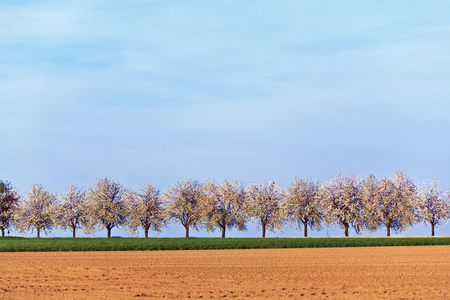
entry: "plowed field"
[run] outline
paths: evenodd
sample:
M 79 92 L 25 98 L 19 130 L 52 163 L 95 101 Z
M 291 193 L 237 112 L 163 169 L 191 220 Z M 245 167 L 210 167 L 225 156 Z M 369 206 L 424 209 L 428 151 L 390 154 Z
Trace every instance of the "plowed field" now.
M 0 299 L 107 299 L 162 298 L 290 298 L 373 299 L 396 298 L 450 299 L 450 246 L 423 246 L 418 247 L 336 248 L 306 249 L 164 251 L 146 252 L 57 252 L 35 253 L 0 253 Z

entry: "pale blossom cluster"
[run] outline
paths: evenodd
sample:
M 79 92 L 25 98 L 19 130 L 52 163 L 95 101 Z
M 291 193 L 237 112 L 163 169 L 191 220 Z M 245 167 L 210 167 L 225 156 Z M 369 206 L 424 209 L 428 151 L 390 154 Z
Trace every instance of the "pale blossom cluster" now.
M 13 224 L 12 220 L 16 209 L 19 198 L 18 192 L 11 186 L 11 183 L 3 181 L 0 181 L 0 227 L 3 238 L 5 235 L 5 231 L 9 229 Z
M 148 237 L 149 230 L 151 230 L 160 233 L 167 223 L 167 219 L 160 190 L 152 185 L 146 184 L 144 188 L 141 191 L 137 192 L 131 190 L 127 190 L 125 194 L 128 210 L 128 227 L 132 234 L 136 233 L 138 229 L 142 228 L 144 231 L 145 237 Z
M 213 180 L 211 180 L 205 183 L 204 186 L 205 202 L 204 207 L 207 230 L 213 231 L 217 227 L 222 233 L 222 237 L 225 237 L 226 228 L 227 229 L 237 228 L 239 230 L 245 230 L 246 226 L 247 218 L 244 212 L 244 206 L 246 203 L 246 194 L 245 185 L 236 181 L 226 180 L 222 183 L 218 183 Z
M 55 223 L 54 218 L 57 207 L 55 204 L 56 200 L 56 197 L 42 185 L 33 185 L 23 200 L 19 200 L 14 217 L 14 224 L 19 232 L 24 232 L 35 229 L 37 233 L 37 237 L 40 237 L 40 232 L 43 231 L 47 233 L 52 229 Z
M 228 229 L 246 230 L 248 222 L 255 223 L 265 237 L 267 231 L 280 231 L 286 226 L 296 225 L 303 230 L 304 236 L 308 237 L 308 229 L 319 230 L 324 226 L 336 225 L 342 228 L 346 237 L 352 229 L 355 233 L 385 229 L 388 236 L 393 232 L 399 232 L 423 222 L 431 225 L 431 232 L 434 237 L 436 227 L 446 223 L 450 217 L 450 197 L 448 192 L 440 189 L 436 180 L 418 186 L 401 171 L 393 175 L 377 178 L 371 174 L 367 179 L 361 179 L 356 175 L 346 176 L 340 172 L 330 180 L 322 184 L 316 179 L 295 177 L 285 190 L 279 187 L 275 181 L 247 184 L 227 179 L 222 182 L 211 180 L 204 183 L 194 180 L 187 180 L 175 183 L 163 193 L 160 189 L 148 183 L 139 191 L 135 191 L 110 178 L 99 179 L 89 188 L 70 187 L 63 193 L 55 195 L 41 185 L 33 185 L 24 197 L 20 197 L 15 189 L 7 182 L 0 181 L 0 228 L 3 234 L 13 226 L 21 233 L 35 230 L 39 238 L 41 230 L 47 233 L 53 229 L 71 230 L 74 238 L 78 229 L 82 229 L 86 235 L 96 230 L 107 230 L 107 236 L 111 237 L 113 229 L 118 227 L 126 229 L 132 236 L 143 230 L 146 238 L 150 230 L 159 233 L 170 224 L 176 223 L 184 227 L 188 238 L 191 229 L 219 230 L 224 238 Z

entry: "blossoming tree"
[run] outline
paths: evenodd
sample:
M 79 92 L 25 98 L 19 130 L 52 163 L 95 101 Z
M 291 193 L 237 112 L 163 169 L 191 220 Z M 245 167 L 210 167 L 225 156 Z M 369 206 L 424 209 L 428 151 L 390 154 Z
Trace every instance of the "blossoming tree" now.
M 423 184 L 420 189 L 420 196 L 418 203 L 418 214 L 420 219 L 431 225 L 431 235 L 435 237 L 435 227 L 443 224 L 447 222 L 450 216 L 450 196 L 448 192 L 445 192 L 439 189 L 437 180 Z
M 321 205 L 323 209 L 324 219 L 327 224 L 334 225 L 338 225 L 344 229 L 344 234 L 347 238 L 349 235 L 349 227 L 353 227 L 356 233 L 360 233 L 364 227 L 364 214 L 362 202 L 361 181 L 356 175 L 345 177 L 342 173 L 338 173 L 331 181 L 322 186 L 321 193 Z
M 81 228 L 82 222 L 87 212 L 87 208 L 85 196 L 86 196 L 85 190 L 76 186 L 70 186 L 65 193 L 60 195 L 60 201 L 57 207 L 55 217 L 55 222 L 58 227 L 65 230 L 67 229 L 71 229 L 73 238 L 77 237 L 76 236 L 76 229 Z
M 164 196 L 166 200 L 166 212 L 170 221 L 175 222 L 179 222 L 185 229 L 186 237 L 189 237 L 189 229 L 192 228 L 197 230 L 203 226 L 202 221 L 204 221 L 204 204 L 205 198 L 203 190 L 203 186 L 199 181 L 193 180 L 185 180 L 187 181 L 178 182 L 167 190 Z
M 283 229 L 285 219 L 284 217 L 282 203 L 284 197 L 284 193 L 278 186 L 276 182 L 272 180 L 271 182 L 254 184 L 247 187 L 247 198 L 248 200 L 246 208 L 248 217 L 253 219 L 252 223 L 257 223 L 261 226 L 263 239 L 266 235 L 266 230 L 274 231 Z
M 285 206 L 287 219 L 290 224 L 297 223 L 300 227 L 302 224 L 304 231 L 304 237 L 308 236 L 307 229 L 308 231 L 308 226 L 312 229 L 316 229 L 320 230 L 323 217 L 320 205 L 320 198 L 319 194 L 320 188 L 319 182 L 311 179 L 299 178 L 295 177 L 293 181 L 289 185 L 287 189 L 287 194 L 285 200 Z
M 205 212 L 207 221 L 206 228 L 209 230 L 214 230 L 214 228 L 219 227 L 222 233 L 222 238 L 224 238 L 226 230 L 234 227 L 240 230 L 246 230 L 246 217 L 243 209 L 246 198 L 244 184 L 236 181 L 224 180 L 221 185 L 212 180 L 205 183 L 204 188 L 206 198 L 205 205 Z
M 144 188 L 139 192 L 127 191 L 125 195 L 127 206 L 129 211 L 128 215 L 129 215 L 127 226 L 134 235 L 139 228 L 144 228 L 145 237 L 148 238 L 149 229 L 150 230 L 160 233 L 167 223 L 163 202 L 161 195 L 160 189 L 150 184 L 146 184 Z
M 397 172 L 394 177 L 384 177 L 377 180 L 371 176 L 365 183 L 365 196 L 364 205 L 367 211 L 366 218 L 368 226 L 372 231 L 383 225 L 386 227 L 387 236 L 391 236 L 391 230 L 398 232 L 414 224 L 416 217 L 415 209 L 418 198 L 417 188 L 411 179 L 401 172 Z
M 12 187 L 10 182 L 0 180 L 0 228 L 3 238 L 5 235 L 5 230 L 7 230 L 11 227 L 15 209 L 20 198 L 16 190 Z
M 54 218 L 56 197 L 42 185 L 33 185 L 24 198 L 19 200 L 14 223 L 19 232 L 25 232 L 31 229 L 36 229 L 38 239 L 42 230 L 43 230 L 47 235 L 54 226 Z
M 128 216 L 126 206 L 124 199 L 124 190 L 121 184 L 108 178 L 104 178 L 96 181 L 94 185 L 86 194 L 86 203 L 87 209 L 84 218 L 85 233 L 91 233 L 99 226 L 107 230 L 107 237 L 110 238 L 112 228 L 124 225 L 127 221 Z

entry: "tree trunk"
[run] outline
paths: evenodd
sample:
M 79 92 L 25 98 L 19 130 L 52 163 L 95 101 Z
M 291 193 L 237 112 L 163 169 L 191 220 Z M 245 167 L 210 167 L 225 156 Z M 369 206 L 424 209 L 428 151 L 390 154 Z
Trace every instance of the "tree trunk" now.
M 3 227 L 1 228 L 2 236 L 3 238 L 5 235 L 5 228 Z
M 73 236 L 74 239 L 76 236 L 76 226 L 72 226 Z
M 387 226 L 386 224 L 387 230 L 387 235 L 389 238 L 390 234 L 390 229 L 391 225 L 389 223 Z
M 38 227 L 37 232 L 37 238 L 40 238 L 40 230 Z
M 309 222 L 305 221 L 301 221 L 303 222 L 304 230 L 304 237 L 307 237 L 307 223 Z
M 344 223 L 345 233 L 345 237 L 348 237 L 349 235 L 349 224 L 348 223 Z
M 431 234 L 434 238 L 435 235 L 435 224 L 433 223 L 431 223 L 431 230 L 432 228 Z
M 107 238 L 111 238 L 111 228 L 109 227 L 107 227 Z
M 185 226 L 186 232 L 186 236 L 184 237 L 188 238 L 189 236 L 189 226 Z
M 149 228 L 145 228 L 145 238 L 149 238 L 148 237 Z
M 222 229 L 222 238 L 226 238 L 225 237 L 226 226 L 223 226 Z
M 266 232 L 266 226 L 264 223 L 262 226 L 262 237 L 265 238 Z

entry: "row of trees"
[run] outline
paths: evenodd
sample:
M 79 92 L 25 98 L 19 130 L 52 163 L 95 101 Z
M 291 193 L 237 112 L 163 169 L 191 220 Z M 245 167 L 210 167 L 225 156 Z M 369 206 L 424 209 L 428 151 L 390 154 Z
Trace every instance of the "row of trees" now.
M 398 172 L 394 176 L 377 178 L 372 175 L 363 180 L 354 175 L 348 177 L 339 172 L 330 182 L 322 184 L 316 180 L 296 177 L 285 190 L 280 189 L 275 181 L 246 185 L 236 181 L 226 180 L 220 183 L 213 180 L 203 183 L 193 180 L 178 182 L 162 194 L 159 189 L 147 183 L 140 192 L 125 188 L 118 182 L 108 178 L 98 179 L 90 189 L 83 189 L 71 185 L 64 194 L 54 195 L 41 185 L 33 185 L 25 197 L 21 198 L 9 182 L 0 181 L 0 228 L 4 237 L 5 231 L 14 226 L 20 233 L 35 229 L 39 238 L 41 230 L 47 233 L 54 228 L 71 229 L 75 238 L 77 229 L 82 229 L 87 235 L 98 229 L 107 229 L 107 237 L 111 237 L 111 230 L 116 227 L 126 228 L 133 234 L 143 228 L 146 238 L 150 230 L 159 232 L 170 223 L 180 223 L 185 229 L 188 238 L 190 229 L 205 228 L 212 231 L 219 228 L 224 238 L 227 229 L 246 230 L 247 222 L 258 223 L 264 238 L 267 231 L 281 230 L 285 225 L 297 225 L 303 228 L 305 238 L 308 234 L 308 228 L 320 230 L 323 225 L 337 225 L 344 229 L 345 236 L 349 236 L 349 229 L 353 228 L 358 233 L 367 230 L 373 231 L 385 226 L 388 237 L 392 231 L 398 232 L 420 222 L 431 224 L 431 235 L 435 236 L 435 226 L 446 223 L 450 215 L 449 193 L 438 188 L 436 180 L 417 187 L 404 173 Z

